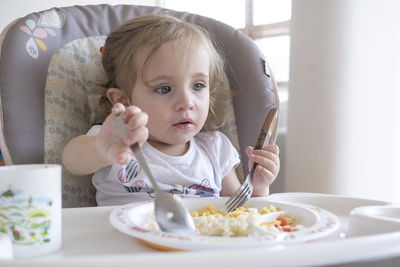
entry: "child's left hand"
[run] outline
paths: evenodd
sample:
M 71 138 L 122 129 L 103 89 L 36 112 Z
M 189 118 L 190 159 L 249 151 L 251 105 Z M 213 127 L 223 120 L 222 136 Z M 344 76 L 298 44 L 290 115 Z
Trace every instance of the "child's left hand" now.
M 280 168 L 279 151 L 279 147 L 276 145 L 267 145 L 261 150 L 254 150 L 253 147 L 248 146 L 246 149 L 246 153 L 249 158 L 249 171 L 251 168 L 254 161 L 258 164 L 254 173 L 253 178 L 253 183 L 254 187 L 253 196 L 264 196 L 268 195 L 269 191 L 269 186 L 276 178 L 278 174 Z

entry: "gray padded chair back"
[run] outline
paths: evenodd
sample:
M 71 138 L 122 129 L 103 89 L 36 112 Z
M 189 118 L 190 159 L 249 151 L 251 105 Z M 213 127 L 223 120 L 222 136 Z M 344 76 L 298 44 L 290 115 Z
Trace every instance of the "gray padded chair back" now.
M 49 63 L 53 54 L 57 52 L 60 47 L 73 40 L 94 36 L 108 35 L 111 31 L 125 21 L 136 16 L 153 13 L 164 13 L 198 25 L 209 31 L 219 44 L 228 63 L 227 73 L 231 87 L 235 94 L 233 103 L 240 149 L 244 172 L 247 172 L 247 157 L 244 152 L 246 146 L 254 144 L 263 121 L 268 111 L 273 107 L 278 108 L 279 104 L 275 83 L 271 72 L 263 56 L 252 40 L 237 30 L 227 25 L 212 19 L 201 16 L 183 12 L 178 12 L 156 7 L 122 5 L 116 6 L 102 5 L 57 8 L 30 14 L 23 18 L 16 20 L 3 31 L 0 40 L 0 108 L 0 150 L 7 165 L 15 164 L 44 163 L 44 92 Z

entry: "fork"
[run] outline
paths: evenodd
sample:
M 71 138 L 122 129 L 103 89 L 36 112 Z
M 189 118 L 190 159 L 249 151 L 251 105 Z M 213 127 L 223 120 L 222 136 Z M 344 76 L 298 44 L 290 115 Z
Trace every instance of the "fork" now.
M 138 143 L 134 143 L 130 148 L 152 184 L 155 192 L 154 211 L 156 220 L 162 231 L 183 234 L 191 235 L 195 234 L 195 225 L 192 217 L 188 211 L 176 197 L 160 189 L 148 166 L 147 162 Z M 129 133 L 125 124 L 119 115 L 115 115 L 114 120 L 115 124 L 122 138 L 128 137 Z
M 225 204 L 226 210 L 228 212 L 230 212 L 241 206 L 252 196 L 253 190 L 253 178 L 254 172 L 258 164 L 254 162 L 250 171 L 243 183 L 235 193 L 229 198 Z M 272 108 L 269 112 L 265 120 L 262 128 L 257 139 L 256 145 L 255 145 L 254 149 L 257 150 L 263 149 L 266 144 L 269 144 L 272 136 L 272 133 L 276 127 L 278 114 L 276 108 Z

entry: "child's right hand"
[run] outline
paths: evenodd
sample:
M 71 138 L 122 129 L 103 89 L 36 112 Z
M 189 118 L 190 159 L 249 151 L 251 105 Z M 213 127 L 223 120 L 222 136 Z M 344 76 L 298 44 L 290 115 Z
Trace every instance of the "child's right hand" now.
M 148 130 L 146 126 L 148 119 L 148 115 L 139 108 L 135 106 L 128 106 L 126 107 L 120 103 L 118 103 L 113 106 L 111 114 L 105 120 L 97 137 L 96 144 L 96 148 L 99 155 L 103 155 L 105 160 L 111 165 L 115 164 L 127 165 L 133 156 L 133 153 L 130 148 L 130 145 L 137 143 L 141 145 L 148 139 Z M 114 116 L 119 114 L 127 126 L 127 128 L 130 132 L 129 136 L 125 138 L 122 138 L 119 133 L 114 122 Z

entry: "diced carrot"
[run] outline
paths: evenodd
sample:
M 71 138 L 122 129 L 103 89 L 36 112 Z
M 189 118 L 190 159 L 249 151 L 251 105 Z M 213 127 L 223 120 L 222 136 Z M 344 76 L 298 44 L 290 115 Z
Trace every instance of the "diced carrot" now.
M 281 222 L 280 226 L 286 226 L 287 224 L 287 223 L 286 219 L 282 216 L 278 216 L 276 220 L 280 221 Z
M 291 232 L 296 231 L 296 229 L 285 227 L 282 229 L 284 232 Z

